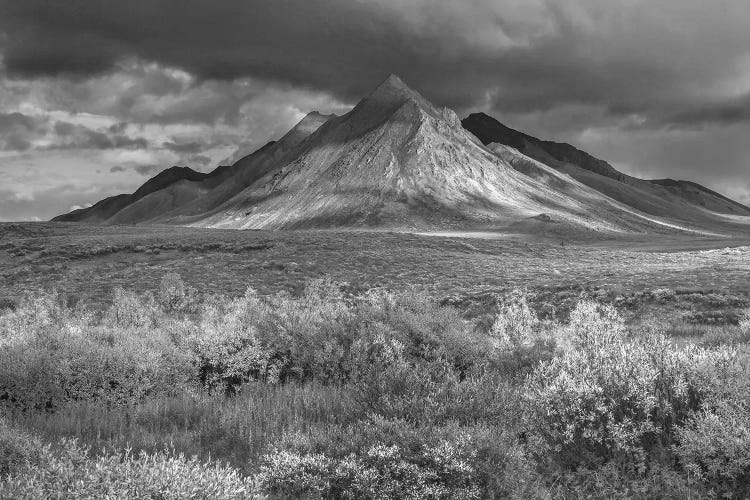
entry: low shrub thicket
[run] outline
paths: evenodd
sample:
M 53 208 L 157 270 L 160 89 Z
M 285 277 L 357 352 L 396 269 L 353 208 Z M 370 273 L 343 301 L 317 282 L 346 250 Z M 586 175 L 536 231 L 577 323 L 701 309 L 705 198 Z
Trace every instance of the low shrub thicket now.
M 416 427 L 405 421 L 373 417 L 355 426 L 343 427 L 332 433 L 292 434 L 281 440 L 274 451 L 266 456 L 260 475 L 261 481 L 270 491 L 295 497 L 320 496 L 324 498 L 412 499 L 427 498 L 479 498 L 504 497 L 510 494 L 522 494 L 535 484 L 535 473 L 517 444 L 499 430 L 481 426 L 467 427 L 456 424 Z
M 612 307 L 583 300 L 571 311 L 566 325 L 538 319 L 522 292 L 510 296 L 488 328 L 414 290 L 396 294 L 378 289 L 353 297 L 328 280 L 311 281 L 300 295 L 260 296 L 251 290 L 235 299 L 202 295 L 168 274 L 155 294 L 115 290 L 111 307 L 99 316 L 80 304 L 71 307 L 57 294 L 30 295 L 0 317 L 0 403 L 14 419 L 48 437 L 44 426 L 111 450 L 103 454 L 69 441 L 54 448 L 28 444 L 7 428 L 0 428 L 0 473 L 18 497 L 51 494 L 59 488 L 79 488 L 83 495 L 180 495 L 197 487 L 223 498 L 244 498 L 264 492 L 274 497 L 395 498 L 520 498 L 556 496 L 661 497 L 712 493 L 738 496 L 750 494 L 750 409 L 747 402 L 750 358 L 745 321 L 704 342 L 678 347 L 653 324 L 633 331 Z M 238 469 L 205 462 L 206 450 L 217 451 Z M 93 407 L 103 419 L 99 427 L 83 425 Z M 291 399 L 308 393 L 320 398 L 320 404 L 297 403 Z M 160 451 L 169 439 L 180 448 L 175 454 Z M 270 402 L 267 412 L 250 406 L 264 397 Z M 138 453 L 122 452 L 128 441 L 136 441 Z M 178 452 L 201 456 L 189 460 Z M 672 295 L 658 291 L 665 301 Z
M 675 431 L 697 409 L 710 390 L 705 375 L 705 368 L 725 360 L 728 353 L 707 351 L 699 348 L 674 349 L 666 336 L 645 333 L 629 339 L 624 324 L 611 307 L 583 301 L 573 312 L 558 355 L 538 365 L 525 384 L 525 412 L 534 439 L 532 449 L 540 461 L 552 461 L 563 469 L 591 468 L 613 461 L 639 472 L 647 470 L 653 454 L 665 452 L 673 444 Z
M 100 400 L 112 404 L 131 404 L 153 395 L 175 394 L 190 384 L 192 368 L 190 357 L 186 355 L 161 331 L 136 326 L 132 321 L 123 321 L 116 327 L 110 326 L 111 310 L 101 325 L 96 323 L 93 314 L 80 305 L 72 309 L 67 307 L 60 296 L 52 295 L 27 295 L 17 310 L 0 317 L 0 402 L 14 407 L 41 410 L 52 410 L 71 401 Z M 123 301 L 129 308 L 137 297 L 117 291 L 114 309 L 123 310 Z

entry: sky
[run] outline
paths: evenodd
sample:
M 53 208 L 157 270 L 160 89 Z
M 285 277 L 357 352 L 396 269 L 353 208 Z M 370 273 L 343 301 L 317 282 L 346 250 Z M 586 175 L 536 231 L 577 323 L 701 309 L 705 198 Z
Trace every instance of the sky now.
M 281 136 L 309 111 L 342 114 L 393 72 L 437 105 L 451 107 L 462 116 L 482 110 L 509 126 L 542 138 L 570 143 L 609 162 L 623 172 L 646 178 L 676 178 L 696 181 L 747 204 L 750 197 L 750 5 L 744 0 L 415 0 L 0 0 L 0 220 L 44 220 L 115 194 L 132 191 L 160 170 L 177 164 L 208 172 L 240 149 L 247 152 Z

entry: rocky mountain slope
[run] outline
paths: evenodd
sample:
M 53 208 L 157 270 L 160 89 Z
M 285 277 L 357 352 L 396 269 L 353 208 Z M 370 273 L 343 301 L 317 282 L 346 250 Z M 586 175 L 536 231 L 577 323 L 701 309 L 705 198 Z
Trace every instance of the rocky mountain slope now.
M 651 215 L 670 217 L 691 220 L 709 221 L 713 219 L 706 211 L 727 214 L 750 216 L 749 208 L 698 184 L 687 181 L 675 181 L 670 179 L 649 181 L 629 176 L 617 170 L 608 163 L 568 144 L 542 140 L 510 128 L 484 113 L 476 113 L 470 115 L 462 121 L 463 126 L 491 148 L 494 143 L 507 145 L 572 177 L 582 183 L 632 207 Z

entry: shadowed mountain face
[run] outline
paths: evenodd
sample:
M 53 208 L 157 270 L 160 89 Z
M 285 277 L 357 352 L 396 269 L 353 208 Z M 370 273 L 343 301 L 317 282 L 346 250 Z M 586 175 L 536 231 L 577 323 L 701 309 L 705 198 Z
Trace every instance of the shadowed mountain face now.
M 462 120 L 462 125 L 486 145 L 501 144 L 512 147 L 527 156 L 533 158 L 569 175 L 580 182 L 613 198 L 648 214 L 692 220 L 704 220 L 712 218 L 706 211 L 728 214 L 750 216 L 750 208 L 738 203 L 696 183 L 669 179 L 648 181 L 623 174 L 606 162 L 568 144 L 541 140 L 510 128 L 484 113 L 475 113 Z
M 587 170 L 619 180 L 623 175 L 606 162 L 596 158 L 568 144 L 541 140 L 510 128 L 484 113 L 474 113 L 462 121 L 462 125 L 485 144 L 498 143 L 508 145 L 529 156 L 543 162 L 557 161 L 576 165 Z
M 180 181 L 199 182 L 220 175 L 223 169 L 221 167 L 208 174 L 195 171 L 187 167 L 174 166 L 161 172 L 146 182 L 132 194 L 122 194 L 107 198 L 90 207 L 76 210 L 54 218 L 53 221 L 60 221 L 79 222 L 83 221 L 96 222 L 105 222 L 123 209 L 137 202 L 150 194 L 164 189 Z
M 392 74 L 348 113 L 340 117 L 310 113 L 285 136 L 234 163 L 204 175 L 189 169 L 168 169 L 146 183 L 133 194 L 109 198 L 89 208 L 61 216 L 55 220 L 116 223 L 158 223 L 233 228 L 383 227 L 396 229 L 451 230 L 490 229 L 543 232 L 547 231 L 572 232 L 587 230 L 618 232 L 664 231 L 704 231 L 715 217 L 669 187 L 637 180 L 680 201 L 683 217 L 652 195 L 654 207 L 632 199 L 634 193 L 617 187 L 632 182 L 610 165 L 568 145 L 544 142 L 513 130 L 484 115 L 473 115 L 462 123 L 453 111 L 436 107 Z M 586 176 L 596 176 L 595 183 Z M 706 190 L 704 197 L 714 196 Z

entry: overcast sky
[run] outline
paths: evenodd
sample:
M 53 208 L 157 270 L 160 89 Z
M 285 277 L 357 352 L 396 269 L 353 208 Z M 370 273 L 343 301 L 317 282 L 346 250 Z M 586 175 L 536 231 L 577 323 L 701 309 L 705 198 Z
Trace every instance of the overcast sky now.
M 696 181 L 750 204 L 750 5 L 746 0 L 262 0 L 0 0 L 0 220 L 45 219 L 112 194 L 130 192 L 160 169 L 177 164 L 208 172 L 239 147 L 252 148 L 279 137 L 309 111 L 344 113 L 391 72 L 397 74 L 432 101 L 454 109 L 462 116 L 482 110 L 510 126 L 541 138 L 569 142 L 609 162 L 622 171 L 647 178 L 672 177 Z

